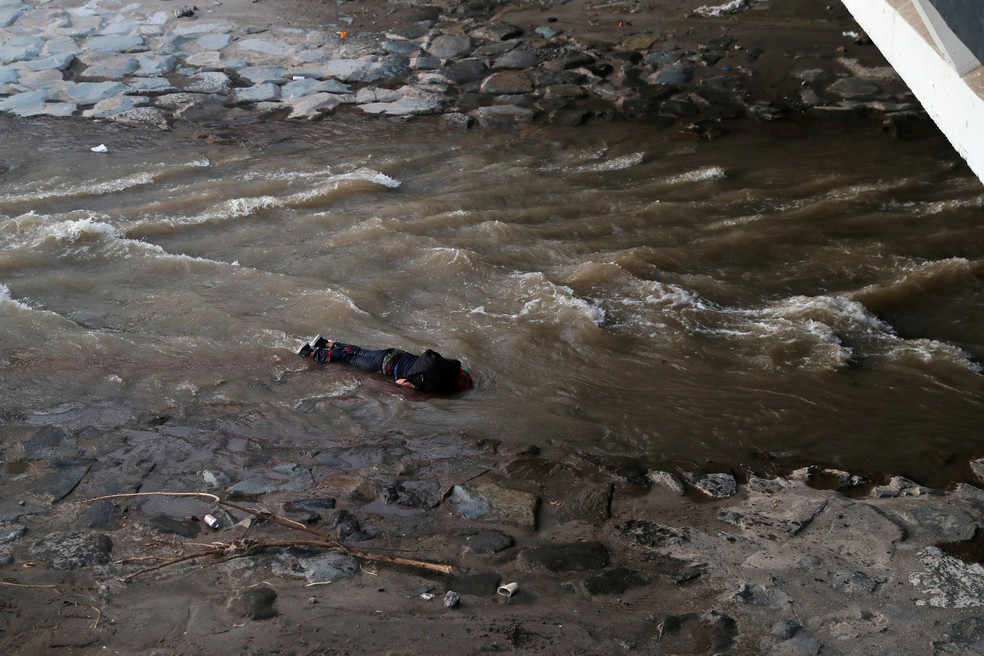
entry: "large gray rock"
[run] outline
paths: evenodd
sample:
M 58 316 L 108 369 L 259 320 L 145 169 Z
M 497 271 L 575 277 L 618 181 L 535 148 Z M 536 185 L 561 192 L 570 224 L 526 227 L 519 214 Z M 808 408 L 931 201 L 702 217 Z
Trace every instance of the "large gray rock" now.
M 485 62 L 480 59 L 466 59 L 454 62 L 441 70 L 442 75 L 453 83 L 461 85 L 480 80 L 486 77 L 488 73 L 488 68 Z
M 85 44 L 87 49 L 94 52 L 109 53 L 138 52 L 149 50 L 143 38 L 138 35 L 110 35 L 108 36 L 96 36 L 89 39 Z
M 328 583 L 342 579 L 352 577 L 359 572 L 358 561 L 351 556 L 335 552 L 310 556 L 303 556 L 299 557 L 286 553 L 279 555 L 273 565 L 273 572 L 280 576 L 295 578 L 304 578 L 310 583 Z
M 169 54 L 145 53 L 138 56 L 137 60 L 139 67 L 136 74 L 143 76 L 155 76 L 166 75 L 172 72 L 177 65 L 178 61 L 176 57 Z
M 826 499 L 811 498 L 793 494 L 783 496 L 754 494 L 747 501 L 740 505 L 722 509 L 717 516 L 719 520 L 759 534 L 769 535 L 778 532 L 795 535 L 812 522 L 826 506 Z
M 130 55 L 111 53 L 83 53 L 78 57 L 85 67 L 80 76 L 86 78 L 119 79 L 133 73 L 139 69 L 140 65 L 136 57 Z
M 126 90 L 126 86 L 119 82 L 111 81 L 105 82 L 85 82 L 79 83 L 67 90 L 67 95 L 74 101 L 81 105 L 93 105 L 100 101 L 122 93 Z
M 943 608 L 963 608 L 984 606 L 984 567 L 977 563 L 970 564 L 949 556 L 936 547 L 928 547 L 918 555 L 926 571 L 915 572 L 909 576 L 910 583 L 923 591 L 928 598 L 916 601 L 917 605 L 927 605 Z
M 462 34 L 444 34 L 434 38 L 425 48 L 428 53 L 436 57 L 443 59 L 453 59 L 468 54 L 474 48 L 474 42 L 468 35 Z
M 227 492 L 234 498 L 255 499 L 270 492 L 279 491 L 301 491 L 310 488 L 313 484 L 313 480 L 310 470 L 292 463 L 284 463 L 264 471 L 258 476 L 237 483 L 228 488 Z
M 477 479 L 466 484 L 452 486 L 450 500 L 457 512 L 467 519 L 474 520 L 502 522 L 522 527 L 535 528 L 536 522 L 536 512 L 540 499 L 534 494 L 527 492 L 505 488 L 487 480 Z
M 228 92 L 232 87 L 232 82 L 227 74 L 219 72 L 203 72 L 190 77 L 188 83 L 185 87 L 185 91 L 196 93 L 217 94 L 223 94 Z
M 866 503 L 837 503 L 831 500 L 822 515 L 815 520 L 818 527 L 826 527 L 826 531 L 817 535 L 819 541 L 826 547 L 861 567 L 883 567 L 888 565 L 896 551 L 896 545 L 904 539 L 905 533 L 901 527 L 880 511 Z
M 317 93 L 327 93 L 336 88 L 335 84 L 314 79 L 303 79 L 289 82 L 281 87 L 282 98 L 287 101 L 294 99 Z
M 347 82 L 356 82 L 364 79 L 370 67 L 373 63 L 370 58 L 362 58 L 360 59 L 337 59 L 326 62 L 324 66 L 326 75 Z
M 57 503 L 73 491 L 90 470 L 92 464 L 80 463 L 54 469 L 38 479 L 34 484 L 35 492 L 47 498 L 53 503 Z
M 234 98 L 237 103 L 248 104 L 279 101 L 281 98 L 281 90 L 279 86 L 271 82 L 267 82 L 249 87 L 236 89 L 234 94 Z
M 39 115 L 44 113 L 45 106 L 50 97 L 50 92 L 43 90 L 37 90 L 13 95 L 0 101 L 0 111 L 8 112 L 20 116 L 32 116 Z
M 339 105 L 354 101 L 354 96 L 329 93 L 316 93 L 298 98 L 292 98 L 287 101 L 291 108 L 291 112 L 288 118 L 305 118 L 312 119 L 334 111 Z
M 24 15 L 27 5 L 18 3 L 18 4 L 10 6 L 0 7 L 0 28 L 6 28 L 10 26 L 22 16 Z
M 110 554 L 113 548 L 113 542 L 108 536 L 98 533 L 52 533 L 41 540 L 32 547 L 31 551 L 55 569 L 64 570 L 107 564 L 110 559 Z
M 482 92 L 493 95 L 506 95 L 523 94 L 531 92 L 534 87 L 532 81 L 526 73 L 519 71 L 506 71 L 495 73 L 484 80 L 481 85 Z
M 43 40 L 35 37 L 14 36 L 5 40 L 0 47 L 0 64 L 4 64 L 37 58 L 43 50 L 45 44 Z
M 267 66 L 253 66 L 247 67 L 237 72 L 240 77 L 255 85 L 269 82 L 280 85 L 288 82 L 285 68 L 281 66 L 269 65 Z
M 67 52 L 48 56 L 43 58 L 24 62 L 24 66 L 33 70 L 53 70 L 63 71 L 69 67 L 75 59 L 75 53 Z
M 98 102 L 91 108 L 82 112 L 84 117 L 96 119 L 105 119 L 135 108 L 149 100 L 145 97 L 137 96 L 119 95 Z
M 535 112 L 531 109 L 508 105 L 503 106 L 489 106 L 479 108 L 476 112 L 476 117 L 482 127 L 489 128 L 507 128 L 531 122 Z
M 733 476 L 729 474 L 719 473 L 713 473 L 702 476 L 689 476 L 689 481 L 693 487 L 708 496 L 719 499 L 731 497 L 737 493 L 737 483 Z
M 394 116 L 402 116 L 421 115 L 438 113 L 443 105 L 442 101 L 434 98 L 416 97 L 405 97 L 393 102 L 381 102 L 363 104 L 357 107 L 367 114 L 384 114 Z
M 409 59 L 403 56 L 392 55 L 383 58 L 383 59 L 370 65 L 366 71 L 362 81 L 369 83 L 379 83 L 389 80 L 406 77 L 411 71 Z
M 538 56 L 535 51 L 527 49 L 517 49 L 503 54 L 495 60 L 494 68 L 501 69 L 527 69 L 535 66 L 538 62 Z
M 178 88 L 171 84 L 167 78 L 161 77 L 134 77 L 129 80 L 127 90 L 124 92 L 128 95 L 145 95 L 150 96 L 174 93 L 178 92 Z

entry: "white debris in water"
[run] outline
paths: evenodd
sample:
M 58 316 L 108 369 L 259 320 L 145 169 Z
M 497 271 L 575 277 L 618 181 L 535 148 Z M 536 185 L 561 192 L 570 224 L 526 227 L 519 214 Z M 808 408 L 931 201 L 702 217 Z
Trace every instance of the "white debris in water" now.
M 583 165 L 574 169 L 574 173 L 591 172 L 599 172 L 623 170 L 641 164 L 646 154 L 642 152 L 637 152 L 596 163 Z
M 701 6 L 694 10 L 694 15 L 702 17 L 719 17 L 726 13 L 732 13 L 747 7 L 747 0 L 732 0 L 721 5 L 714 6 L 708 5 Z
M 95 153 L 106 153 L 108 152 L 108 148 L 103 144 L 99 144 L 98 146 L 95 146 L 89 149 Z

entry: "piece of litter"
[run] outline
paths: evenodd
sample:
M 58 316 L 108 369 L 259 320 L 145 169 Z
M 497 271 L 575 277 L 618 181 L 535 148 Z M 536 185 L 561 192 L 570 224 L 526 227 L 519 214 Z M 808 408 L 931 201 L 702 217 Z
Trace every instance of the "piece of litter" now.
M 292 80 L 297 81 L 306 79 L 304 76 L 300 75 L 294 75 L 292 78 Z
M 100 145 L 93 147 L 90 148 L 91 151 L 95 153 L 107 153 L 108 149 L 104 144 L 100 144 Z
M 421 598 L 425 600 L 429 600 L 433 599 L 436 595 L 432 593 L 425 592 L 420 595 Z
M 858 37 L 860 33 L 853 31 L 848 30 L 850 31 L 846 31 L 842 32 L 842 36 L 848 37 L 853 39 Z

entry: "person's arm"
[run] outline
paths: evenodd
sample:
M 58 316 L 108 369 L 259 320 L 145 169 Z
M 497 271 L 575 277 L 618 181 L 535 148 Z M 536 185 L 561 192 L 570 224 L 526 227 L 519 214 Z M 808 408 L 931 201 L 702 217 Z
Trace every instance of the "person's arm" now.
M 416 389 L 416 387 L 410 382 L 406 379 L 397 379 L 395 382 L 397 385 Z

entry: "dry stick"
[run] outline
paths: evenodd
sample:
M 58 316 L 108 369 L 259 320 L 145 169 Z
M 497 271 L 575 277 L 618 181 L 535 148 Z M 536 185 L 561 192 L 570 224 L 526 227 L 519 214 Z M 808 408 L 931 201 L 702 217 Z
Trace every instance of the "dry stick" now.
M 378 555 L 350 548 L 336 540 L 295 521 L 281 517 L 269 511 L 254 509 L 227 501 L 213 494 L 201 492 L 145 492 L 110 495 L 89 499 L 86 503 L 118 498 L 144 496 L 174 496 L 206 498 L 221 505 L 262 518 L 285 527 L 300 531 L 317 537 L 319 541 L 310 545 L 335 549 L 353 557 L 374 562 L 378 562 L 415 567 L 447 574 L 453 573 L 453 566 L 404 558 Z M 304 545 L 302 541 L 293 544 Z M 208 554 L 203 552 L 195 557 Z
M 154 566 L 140 570 L 120 579 L 124 582 L 128 582 L 132 579 L 143 574 L 158 570 L 178 563 L 210 555 L 219 555 L 224 553 L 224 548 L 221 548 L 187 555 L 167 560 Z

